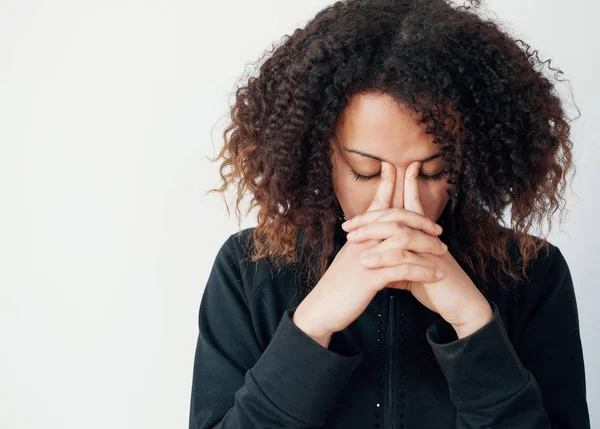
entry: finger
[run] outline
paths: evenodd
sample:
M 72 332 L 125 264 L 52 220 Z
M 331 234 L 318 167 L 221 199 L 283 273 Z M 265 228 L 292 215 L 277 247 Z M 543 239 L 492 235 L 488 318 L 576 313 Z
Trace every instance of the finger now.
M 374 197 L 367 211 L 386 209 L 390 207 L 394 189 L 395 171 L 391 164 L 384 161 L 382 161 L 381 179 L 379 183 Z
M 421 253 L 430 253 L 439 255 L 443 255 L 448 249 L 447 245 L 438 238 L 425 232 L 400 225 L 396 222 L 375 222 L 361 227 L 347 236 L 347 241 L 358 243 L 370 240 L 384 240 L 376 246 L 368 250 L 376 252 L 395 248 L 399 248 Z
M 407 249 L 393 248 L 382 251 L 374 251 L 370 249 L 366 252 L 361 252 L 359 255 L 359 260 L 365 267 L 372 268 L 392 267 L 401 264 L 409 264 L 418 265 L 426 267 L 437 267 L 436 262 L 433 258 L 428 258 L 421 254 L 406 250 Z
M 404 208 L 424 215 L 424 212 L 420 198 L 418 177 L 421 164 L 421 162 L 414 162 L 407 169 L 405 174 L 404 191 Z
M 386 267 L 375 270 L 380 277 L 384 285 L 390 285 L 390 283 L 399 282 L 405 282 L 409 281 L 416 282 L 437 282 L 445 275 L 435 267 L 427 267 L 419 265 L 409 264 L 401 264 L 391 267 Z M 406 288 L 405 283 L 402 287 Z M 440 272 L 440 276 L 436 274 Z
M 341 225 L 345 231 L 349 232 L 358 228 L 376 221 L 380 222 L 387 221 L 395 221 L 399 223 L 424 232 L 434 235 L 439 235 L 443 231 L 442 227 L 428 217 L 414 211 L 397 208 L 370 211 L 360 214 L 348 220 Z

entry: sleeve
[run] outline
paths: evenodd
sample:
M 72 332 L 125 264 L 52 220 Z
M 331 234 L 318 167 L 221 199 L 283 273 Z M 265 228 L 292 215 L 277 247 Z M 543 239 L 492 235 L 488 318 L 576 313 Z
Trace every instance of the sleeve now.
M 533 429 L 590 429 L 590 423 L 586 395 L 584 364 L 579 328 L 578 313 L 573 284 L 568 266 L 559 249 L 555 247 L 537 304 L 530 313 L 520 334 L 513 347 L 495 302 L 490 301 L 494 315 L 493 320 L 469 336 L 458 340 L 452 326 L 443 320 L 435 321 L 427 330 L 427 339 L 448 382 L 451 398 L 457 409 L 456 429 L 492 427 L 496 429 L 512 428 Z
M 351 356 L 342 355 L 322 346 L 298 328 L 292 320 L 295 307 L 285 311 L 273 336 L 263 352 L 254 333 L 252 318 L 242 286 L 238 260 L 229 249 L 232 244 L 230 240 L 223 245 L 216 258 L 201 300 L 199 312 L 199 331 L 194 360 L 189 421 L 189 429 L 308 428 L 322 425 L 351 375 L 363 357 L 357 348 Z

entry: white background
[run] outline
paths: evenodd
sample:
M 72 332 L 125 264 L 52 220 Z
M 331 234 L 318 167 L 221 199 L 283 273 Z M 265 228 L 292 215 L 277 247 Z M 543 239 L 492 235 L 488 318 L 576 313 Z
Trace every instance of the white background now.
M 1 0 L 0 11 L 0 429 L 187 428 L 199 301 L 218 247 L 238 228 L 235 216 L 228 217 L 221 195 L 203 193 L 218 184 L 218 166 L 206 160 L 222 146 L 221 133 L 234 86 L 247 64 L 255 61 L 265 50 L 304 23 L 329 2 L 322 0 L 284 1 L 266 0 L 209 2 L 186 0 L 154 1 Z M 598 312 L 600 277 L 598 211 L 600 147 L 598 143 L 598 50 L 593 40 L 599 40 L 596 3 L 589 1 L 498 0 L 487 3 L 508 28 L 536 48 L 570 79 L 582 117 L 573 123 L 577 172 L 568 198 L 570 211 L 567 224 L 551 233 L 549 240 L 561 248 L 571 268 L 579 304 L 592 422 L 600 425 L 600 382 Z M 248 216 L 241 227 L 255 226 L 255 218 Z

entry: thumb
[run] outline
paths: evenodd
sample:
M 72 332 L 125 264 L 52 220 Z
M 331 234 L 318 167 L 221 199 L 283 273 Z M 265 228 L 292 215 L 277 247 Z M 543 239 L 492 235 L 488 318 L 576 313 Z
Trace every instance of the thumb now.
M 404 208 L 424 215 L 424 211 L 420 196 L 418 176 L 419 176 L 419 171 L 421 164 L 420 162 L 415 162 L 410 165 L 405 174 L 404 191 Z
M 367 211 L 379 210 L 386 209 L 390 207 L 394 189 L 395 174 L 395 170 L 392 165 L 384 161 L 382 161 L 381 179 L 379 183 L 374 197 Z

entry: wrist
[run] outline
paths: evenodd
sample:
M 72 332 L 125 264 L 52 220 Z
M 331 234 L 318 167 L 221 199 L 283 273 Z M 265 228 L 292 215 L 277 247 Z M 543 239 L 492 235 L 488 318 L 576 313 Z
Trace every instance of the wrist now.
M 292 318 L 292 322 L 304 333 L 322 346 L 328 348 L 333 333 L 325 329 L 323 329 L 321 324 L 315 322 L 303 317 L 302 313 L 298 313 L 298 308 L 293 314 Z
M 493 320 L 493 311 L 488 301 L 486 300 L 484 305 L 472 312 L 472 315 L 468 318 L 468 322 L 456 325 L 452 325 L 457 335 L 458 339 L 461 339 L 471 335 L 489 323 Z

